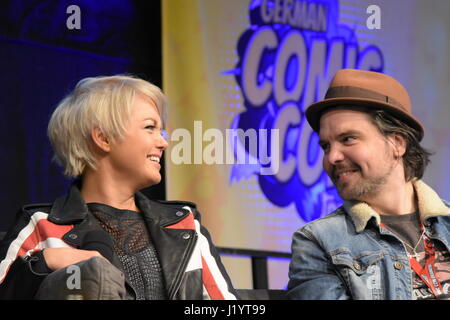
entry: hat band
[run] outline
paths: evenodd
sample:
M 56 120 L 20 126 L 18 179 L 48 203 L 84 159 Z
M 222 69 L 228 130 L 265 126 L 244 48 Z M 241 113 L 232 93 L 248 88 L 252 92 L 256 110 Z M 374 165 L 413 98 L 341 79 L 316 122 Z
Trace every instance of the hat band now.
M 333 87 L 329 88 L 325 96 L 325 100 L 333 98 L 360 98 L 376 100 L 381 102 L 390 104 L 404 110 L 404 107 L 397 101 L 389 96 L 383 95 L 377 92 L 362 88 L 358 87 L 348 86 L 340 86 L 338 87 Z

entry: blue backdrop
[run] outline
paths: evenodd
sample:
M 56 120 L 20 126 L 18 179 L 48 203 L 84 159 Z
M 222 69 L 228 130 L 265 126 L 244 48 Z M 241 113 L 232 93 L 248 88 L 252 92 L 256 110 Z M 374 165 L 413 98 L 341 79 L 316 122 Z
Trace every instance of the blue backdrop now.
M 88 76 L 107 75 L 122 73 L 132 73 L 161 86 L 161 46 L 160 5 L 159 1 L 56 1 L 28 1 L 2 1 L 0 9 L 0 101 L 1 110 L 0 125 L 0 202 L 2 206 L 2 213 L 0 217 L 0 231 L 5 231 L 13 221 L 14 214 L 23 204 L 49 202 L 65 192 L 70 182 L 61 173 L 61 168 L 51 161 L 53 154 L 46 133 L 48 121 L 57 104 L 75 85 L 80 79 Z M 81 29 L 70 30 L 65 23 L 70 16 L 66 11 L 67 7 L 74 4 L 80 8 Z M 165 198 L 164 183 L 145 191 L 154 198 Z

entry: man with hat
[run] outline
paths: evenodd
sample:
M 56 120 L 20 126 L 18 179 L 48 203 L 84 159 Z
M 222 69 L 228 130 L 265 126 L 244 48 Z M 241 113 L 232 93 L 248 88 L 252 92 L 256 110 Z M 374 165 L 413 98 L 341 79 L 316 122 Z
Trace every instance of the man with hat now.
M 294 233 L 292 245 L 292 259 L 289 270 L 288 298 L 296 299 L 450 299 L 450 205 L 439 197 L 435 191 L 421 180 L 431 154 L 419 145 L 424 135 L 422 124 L 412 116 L 410 99 L 406 89 L 392 77 L 376 72 L 348 69 L 343 69 L 336 73 L 323 100 L 313 104 L 306 110 L 306 117 L 313 130 L 319 134 L 319 143 L 324 152 L 323 166 L 344 201 L 342 206 L 327 216 L 309 223 Z

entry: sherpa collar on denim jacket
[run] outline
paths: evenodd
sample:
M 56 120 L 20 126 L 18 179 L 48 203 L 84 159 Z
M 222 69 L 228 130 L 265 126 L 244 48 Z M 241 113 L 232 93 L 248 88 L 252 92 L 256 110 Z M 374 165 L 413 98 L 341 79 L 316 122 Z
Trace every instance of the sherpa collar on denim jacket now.
M 418 202 L 418 207 L 421 220 L 424 224 L 428 218 L 445 215 L 450 215 L 450 209 L 438 195 L 435 191 L 421 180 L 417 179 L 412 181 Z M 371 218 L 375 218 L 378 225 L 380 225 L 381 220 L 380 215 L 365 202 L 357 201 L 344 201 L 343 206 L 350 216 L 358 233 L 362 232 Z

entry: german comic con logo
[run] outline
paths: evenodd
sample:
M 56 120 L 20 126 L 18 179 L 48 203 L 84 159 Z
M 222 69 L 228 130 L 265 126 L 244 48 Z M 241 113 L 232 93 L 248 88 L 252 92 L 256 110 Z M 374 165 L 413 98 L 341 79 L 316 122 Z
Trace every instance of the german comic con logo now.
M 252 0 L 249 6 L 249 27 L 241 35 L 237 43 L 238 61 L 234 69 L 224 73 L 233 74 L 241 90 L 244 101 L 245 111 L 236 116 L 231 126 L 232 130 L 265 129 L 269 132 L 274 129 L 278 129 L 279 148 L 266 147 L 270 152 L 278 152 L 279 168 L 273 175 L 261 175 L 258 167 L 233 166 L 230 178 L 231 183 L 247 177 L 251 174 L 257 175 L 260 187 L 265 196 L 275 205 L 285 207 L 294 203 L 299 216 L 307 223 L 328 213 L 342 203 L 336 190 L 322 168 L 322 152 L 318 145 L 318 136 L 311 129 L 304 116 L 304 111 L 310 104 L 323 98 L 328 85 L 336 71 L 343 68 L 354 68 L 382 72 L 384 66 L 382 53 L 376 46 L 368 45 L 362 48 L 353 29 L 339 23 L 339 8 L 337 0 L 326 1 L 274 0 Z M 248 156 L 257 158 L 259 154 L 247 147 L 244 138 L 234 145 L 235 157 L 244 152 Z M 268 144 L 274 143 L 269 137 Z M 264 163 L 259 166 L 271 165 Z

